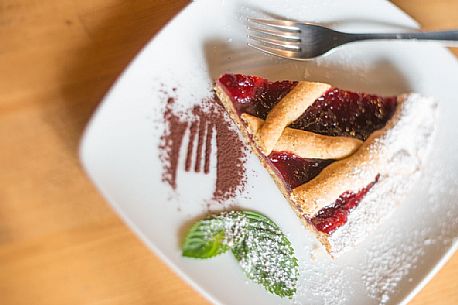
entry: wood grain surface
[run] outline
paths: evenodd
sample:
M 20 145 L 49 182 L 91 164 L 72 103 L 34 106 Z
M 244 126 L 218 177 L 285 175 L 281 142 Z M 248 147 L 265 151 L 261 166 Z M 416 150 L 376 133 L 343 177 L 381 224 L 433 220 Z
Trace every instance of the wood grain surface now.
M 0 258 L 0 305 L 44 305 L 89 304 L 93 305 L 166 304 L 209 304 L 206 300 L 194 291 L 171 271 L 135 237 L 111 210 L 85 176 L 78 162 L 77 152 L 80 136 L 92 112 L 116 78 L 145 43 L 189 1 L 183 0 L 0 0 Z M 425 29 L 458 28 L 458 0 L 398 0 L 394 2 L 420 22 Z M 458 304 L 458 255 L 455 255 L 430 283 L 413 300 L 412 305 Z

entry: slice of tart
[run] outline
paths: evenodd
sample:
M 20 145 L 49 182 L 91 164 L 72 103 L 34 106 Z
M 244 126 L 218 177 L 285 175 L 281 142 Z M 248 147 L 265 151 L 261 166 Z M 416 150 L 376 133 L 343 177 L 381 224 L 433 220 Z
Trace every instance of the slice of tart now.
M 281 81 L 271 82 L 261 77 L 236 74 L 225 74 L 216 81 L 216 94 L 282 192 L 305 225 L 315 233 L 331 255 L 335 255 L 353 246 L 360 241 L 405 197 L 421 170 L 435 126 L 435 101 L 416 94 L 386 97 L 342 90 L 328 84 L 303 81 Z

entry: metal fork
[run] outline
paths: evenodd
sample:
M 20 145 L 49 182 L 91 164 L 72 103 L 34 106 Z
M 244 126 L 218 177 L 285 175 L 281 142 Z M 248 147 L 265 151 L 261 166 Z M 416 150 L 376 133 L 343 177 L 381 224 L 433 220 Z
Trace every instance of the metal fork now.
M 271 20 L 252 18 L 247 18 L 250 24 L 248 28 L 249 32 L 248 36 L 250 40 L 248 45 L 263 52 L 285 58 L 297 60 L 306 60 L 314 58 L 324 54 L 337 47 L 348 43 L 369 40 L 401 40 L 399 39 L 451 42 L 458 42 L 458 30 L 435 32 L 390 33 L 365 33 L 357 34 L 340 32 L 321 26 L 309 23 L 296 22 L 285 20 Z

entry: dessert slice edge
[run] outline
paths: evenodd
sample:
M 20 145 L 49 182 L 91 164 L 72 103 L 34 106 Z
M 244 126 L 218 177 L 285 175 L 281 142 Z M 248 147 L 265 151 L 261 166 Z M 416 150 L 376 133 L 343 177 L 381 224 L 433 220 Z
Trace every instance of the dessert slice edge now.
M 365 203 L 366 195 L 376 193 L 372 188 L 375 184 L 380 184 L 379 177 L 380 173 L 370 174 L 364 181 L 364 183 L 356 183 L 357 187 L 345 188 L 341 193 L 340 191 L 334 192 L 332 196 L 333 200 L 326 199 L 326 203 L 311 212 L 304 211 L 304 207 L 300 204 L 291 196 L 294 189 L 288 190 L 285 184 L 277 170 L 260 150 L 254 138 L 247 125 L 243 120 L 243 115 L 237 112 L 230 95 L 225 92 L 224 85 L 220 85 L 217 80 L 215 90 L 217 95 L 230 116 L 249 143 L 252 149 L 268 172 L 274 180 L 276 184 L 295 212 L 300 218 L 307 228 L 312 231 L 325 247 L 328 253 L 332 256 L 342 252 L 362 240 L 362 233 L 369 234 L 369 230 L 362 230 L 361 226 L 365 221 L 361 215 L 357 220 L 352 214 L 358 215 L 366 213 L 361 211 L 369 210 Z M 365 190 L 358 203 L 363 202 L 351 208 L 351 213 L 348 212 L 348 224 L 345 219 L 344 225 L 338 227 L 329 234 L 320 231 L 312 222 L 312 218 L 321 211 L 332 205 L 341 196 L 335 194 L 344 195 L 346 191 L 350 191 L 357 195 L 363 190 Z M 403 101 L 409 100 L 409 110 L 413 111 L 411 103 L 415 104 L 419 103 L 420 95 L 407 95 L 399 96 L 395 99 L 399 102 L 395 109 L 395 114 L 385 124 L 384 128 L 377 131 L 367 139 L 368 143 L 362 146 L 366 148 L 371 146 L 369 140 L 374 138 L 381 137 L 398 124 L 399 118 L 398 112 L 404 111 Z M 376 217 L 367 220 L 377 224 L 392 211 L 390 203 L 383 203 L 388 207 L 383 211 L 378 211 Z M 423 99 L 427 105 L 423 112 L 428 111 L 434 108 L 434 102 Z M 416 158 L 414 149 L 413 156 L 409 161 L 420 164 Z M 402 193 L 401 191 L 399 196 L 390 199 L 399 203 Z M 324 169 L 331 167 L 341 162 L 337 161 Z M 396 181 L 396 177 L 391 177 L 392 181 Z M 306 183 L 310 183 L 319 176 L 318 176 Z M 354 228 L 359 228 L 357 233 Z M 434 128 L 434 124 L 428 127 Z M 413 132 L 409 130 L 409 135 Z M 375 190 L 379 187 L 375 185 Z M 383 180 L 387 177 L 382 176 Z M 345 235 L 341 232 L 347 232 Z M 346 162 L 344 158 L 342 162 Z

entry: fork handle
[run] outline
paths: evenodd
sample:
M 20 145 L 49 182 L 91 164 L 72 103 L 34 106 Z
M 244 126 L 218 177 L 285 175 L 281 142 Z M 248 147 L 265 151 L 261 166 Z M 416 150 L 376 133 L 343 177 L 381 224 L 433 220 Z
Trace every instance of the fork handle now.
M 399 33 L 369 33 L 353 34 L 349 34 L 348 38 L 350 42 L 366 40 L 424 40 L 435 41 L 454 42 L 458 42 L 458 30 L 453 30 L 449 31 L 425 32 Z

